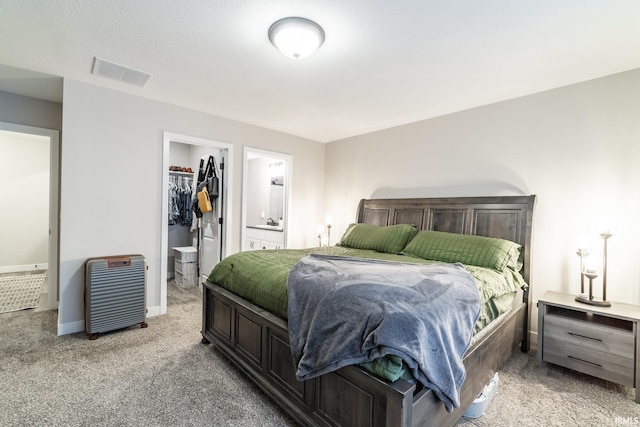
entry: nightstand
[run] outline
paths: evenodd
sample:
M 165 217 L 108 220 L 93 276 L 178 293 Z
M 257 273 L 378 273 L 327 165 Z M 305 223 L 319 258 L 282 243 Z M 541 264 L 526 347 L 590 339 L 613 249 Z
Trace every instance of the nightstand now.
M 577 302 L 574 295 L 548 291 L 538 300 L 538 362 L 545 361 L 609 381 L 636 388 L 636 402 L 640 403 L 640 306 L 612 302 L 611 307 L 598 307 Z

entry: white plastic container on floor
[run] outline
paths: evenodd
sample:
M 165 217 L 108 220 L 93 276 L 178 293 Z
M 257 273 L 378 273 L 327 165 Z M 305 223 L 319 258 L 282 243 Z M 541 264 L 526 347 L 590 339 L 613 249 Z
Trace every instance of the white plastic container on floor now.
M 175 283 L 180 286 L 185 287 L 193 287 L 198 286 L 198 276 L 195 274 L 186 275 L 178 271 L 175 271 Z
M 483 389 L 483 390 L 467 409 L 463 415 L 464 417 L 471 418 L 478 418 L 482 416 L 497 392 L 499 381 L 498 373 L 496 372 L 494 376 L 490 381 Z
M 175 279 L 176 284 L 180 286 L 198 286 L 197 262 L 198 250 L 194 247 L 174 247 L 175 261 L 174 265 Z
M 182 262 L 197 262 L 198 250 L 194 247 L 191 246 L 187 247 L 173 247 L 175 258 L 175 260 Z

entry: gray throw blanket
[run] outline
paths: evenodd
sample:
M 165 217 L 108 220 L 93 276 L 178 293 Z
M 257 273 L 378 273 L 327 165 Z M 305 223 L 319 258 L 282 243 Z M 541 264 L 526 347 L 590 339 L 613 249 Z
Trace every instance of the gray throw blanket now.
M 389 355 L 401 357 L 415 378 L 425 386 L 433 390 L 449 411 L 459 406 L 459 390 L 466 376 L 462 358 L 471 341 L 474 325 L 480 312 L 480 297 L 474 278 L 459 264 L 411 264 L 356 258 L 311 254 L 301 259 L 293 268 L 288 278 L 288 325 L 292 354 L 297 367 L 297 380 L 309 379 L 338 369 L 344 366 L 367 362 Z

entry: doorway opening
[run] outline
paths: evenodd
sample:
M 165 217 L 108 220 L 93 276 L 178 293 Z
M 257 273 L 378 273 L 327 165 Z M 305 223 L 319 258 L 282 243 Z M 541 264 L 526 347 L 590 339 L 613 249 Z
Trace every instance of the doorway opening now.
M 3 226 L 0 230 L 3 241 L 12 242 L 5 247 L 6 253 L 0 255 L 0 273 L 22 275 L 43 275 L 46 285 L 41 288 L 36 310 L 52 310 L 58 308 L 59 224 L 59 132 L 55 130 L 0 122 L 0 157 L 7 162 L 0 167 L 0 178 L 4 184 L 0 197 L 4 200 L 10 200 L 3 209 Z M 40 282 L 33 280 L 19 280 L 24 283 Z
M 233 176 L 231 168 L 233 151 L 231 144 L 180 134 L 163 132 L 163 168 L 162 207 L 161 272 L 160 312 L 150 314 L 166 314 L 168 280 L 173 279 L 182 286 L 197 286 L 204 281 L 217 262 L 227 255 L 227 242 L 231 232 L 230 198 L 232 183 L 229 177 Z M 185 200 L 192 200 L 198 191 L 200 163 L 205 167 L 210 161 L 215 164 L 215 169 L 219 182 L 219 193 L 217 198 L 212 198 L 212 210 L 199 216 L 178 199 L 181 194 L 185 196 Z
M 289 206 L 291 183 L 292 155 L 286 154 L 244 146 L 243 156 L 242 206 L 241 251 L 268 249 L 286 249 L 288 242 Z

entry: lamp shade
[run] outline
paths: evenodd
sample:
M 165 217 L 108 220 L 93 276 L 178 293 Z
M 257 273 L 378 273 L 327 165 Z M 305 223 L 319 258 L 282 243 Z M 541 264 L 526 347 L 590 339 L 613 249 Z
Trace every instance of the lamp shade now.
M 269 38 L 272 44 L 282 52 L 286 56 L 295 59 L 301 59 L 310 55 L 318 49 L 324 41 L 325 35 L 323 30 L 319 25 L 312 21 L 305 18 L 297 17 L 287 17 L 279 20 L 272 24 L 268 32 Z

